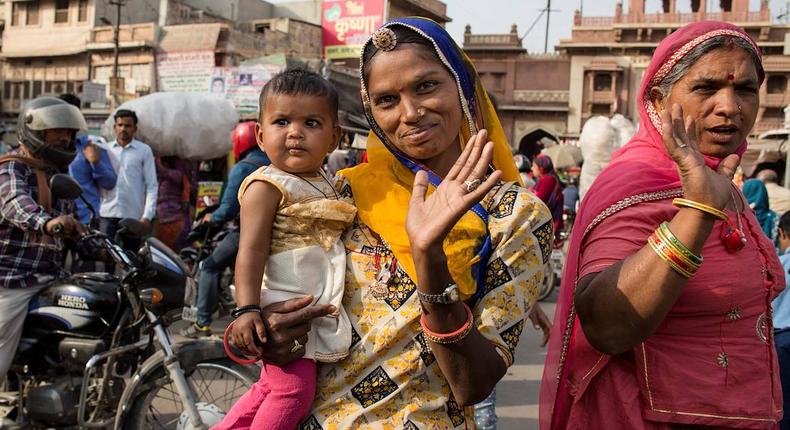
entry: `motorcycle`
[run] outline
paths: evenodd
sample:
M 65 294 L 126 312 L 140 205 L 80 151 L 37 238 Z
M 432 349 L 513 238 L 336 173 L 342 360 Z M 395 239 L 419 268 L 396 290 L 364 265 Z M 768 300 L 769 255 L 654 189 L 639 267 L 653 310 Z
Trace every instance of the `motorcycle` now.
M 76 273 L 50 281 L 31 300 L 20 343 L 6 383 L 17 388 L 16 392 L 4 393 L 4 397 L 17 413 L 11 428 L 106 428 L 136 430 L 143 429 L 207 429 L 220 422 L 228 410 L 257 378 L 259 368 L 234 363 L 226 357 L 221 341 L 204 340 L 174 343 L 168 328 L 178 317 L 184 302 L 184 291 L 189 273 L 180 258 L 154 237 L 145 240 L 139 252 L 132 252 L 119 245 L 117 239 L 91 229 L 77 244 L 85 250 L 106 253 L 116 265 L 116 275 L 98 272 Z M 50 186 L 53 197 L 72 200 L 82 196 L 79 184 L 66 175 L 53 175 Z M 141 224 L 135 220 L 121 220 L 121 234 L 140 230 Z
M 191 280 L 198 281 L 202 267 L 201 263 L 212 254 L 215 248 L 235 227 L 230 227 L 226 224 L 206 222 L 198 222 L 186 238 L 189 245 L 179 250 L 179 256 L 188 268 Z M 229 267 L 223 273 L 220 279 L 218 294 L 220 316 L 227 314 L 235 307 L 235 287 L 233 283 L 233 270 Z M 193 322 L 197 321 L 197 285 L 194 281 L 187 286 L 186 302 L 182 312 L 182 319 Z M 220 205 L 209 205 L 195 217 L 200 221 L 206 214 L 213 213 Z

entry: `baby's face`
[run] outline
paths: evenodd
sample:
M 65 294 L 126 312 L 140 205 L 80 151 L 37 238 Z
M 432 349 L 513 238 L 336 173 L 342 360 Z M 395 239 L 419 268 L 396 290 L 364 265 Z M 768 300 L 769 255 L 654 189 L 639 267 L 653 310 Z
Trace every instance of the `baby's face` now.
M 275 167 L 290 173 L 315 173 L 320 169 L 327 154 L 336 148 L 340 133 L 340 129 L 335 122 L 336 113 L 332 111 L 326 98 L 321 96 L 287 95 L 274 93 L 267 96 L 257 130 L 258 141 Z

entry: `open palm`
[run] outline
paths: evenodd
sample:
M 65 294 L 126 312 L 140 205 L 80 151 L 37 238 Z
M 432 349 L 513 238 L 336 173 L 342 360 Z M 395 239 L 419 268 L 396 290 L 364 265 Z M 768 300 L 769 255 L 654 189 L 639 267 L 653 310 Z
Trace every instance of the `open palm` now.
M 427 173 L 421 171 L 416 174 L 406 221 L 406 228 L 412 249 L 426 250 L 441 244 L 445 237 L 462 216 L 491 190 L 500 178 L 501 172 L 495 171 L 486 178 L 487 171 L 493 156 L 493 142 L 487 142 L 487 130 L 482 130 L 471 137 L 463 151 L 442 182 L 430 195 L 426 197 L 429 184 Z M 480 184 L 475 189 L 474 184 Z
M 665 110 L 662 115 L 662 131 L 664 144 L 669 154 L 678 166 L 685 198 L 709 205 L 719 209 L 724 208 L 730 200 L 731 192 L 731 182 L 740 160 L 738 155 L 731 154 L 724 158 L 715 172 L 705 164 L 705 160 L 695 136 L 695 120 L 690 117 L 684 121 L 683 110 L 678 104 L 674 104 L 670 110 Z

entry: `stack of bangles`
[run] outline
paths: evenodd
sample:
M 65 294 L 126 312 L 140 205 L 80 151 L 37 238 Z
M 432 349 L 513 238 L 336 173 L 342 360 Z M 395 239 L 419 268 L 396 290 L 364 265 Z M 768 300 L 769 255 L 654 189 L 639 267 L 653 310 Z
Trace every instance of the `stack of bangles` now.
M 648 239 L 648 243 L 653 250 L 663 260 L 673 269 L 682 276 L 687 279 L 693 277 L 703 262 L 703 258 L 690 250 L 679 240 L 678 240 L 670 230 L 668 224 L 664 221 Z
M 471 309 L 466 304 L 462 302 L 466 312 L 467 318 L 466 322 L 458 329 L 450 333 L 436 333 L 432 331 L 426 326 L 425 315 L 423 314 L 420 318 L 420 323 L 422 327 L 425 338 L 430 341 L 439 344 L 450 344 L 459 342 L 465 338 L 471 331 L 473 327 L 473 315 Z

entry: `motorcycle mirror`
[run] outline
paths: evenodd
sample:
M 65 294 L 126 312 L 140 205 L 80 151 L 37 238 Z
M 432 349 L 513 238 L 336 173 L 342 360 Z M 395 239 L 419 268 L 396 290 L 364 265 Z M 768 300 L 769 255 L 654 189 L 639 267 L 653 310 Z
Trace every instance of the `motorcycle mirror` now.
M 56 174 L 51 177 L 49 184 L 51 194 L 54 199 L 74 200 L 82 196 L 83 190 L 77 181 L 71 177 L 65 174 Z
M 125 218 L 120 220 L 118 226 L 123 230 L 137 237 L 143 237 L 147 232 L 146 226 L 138 220 L 131 218 Z

